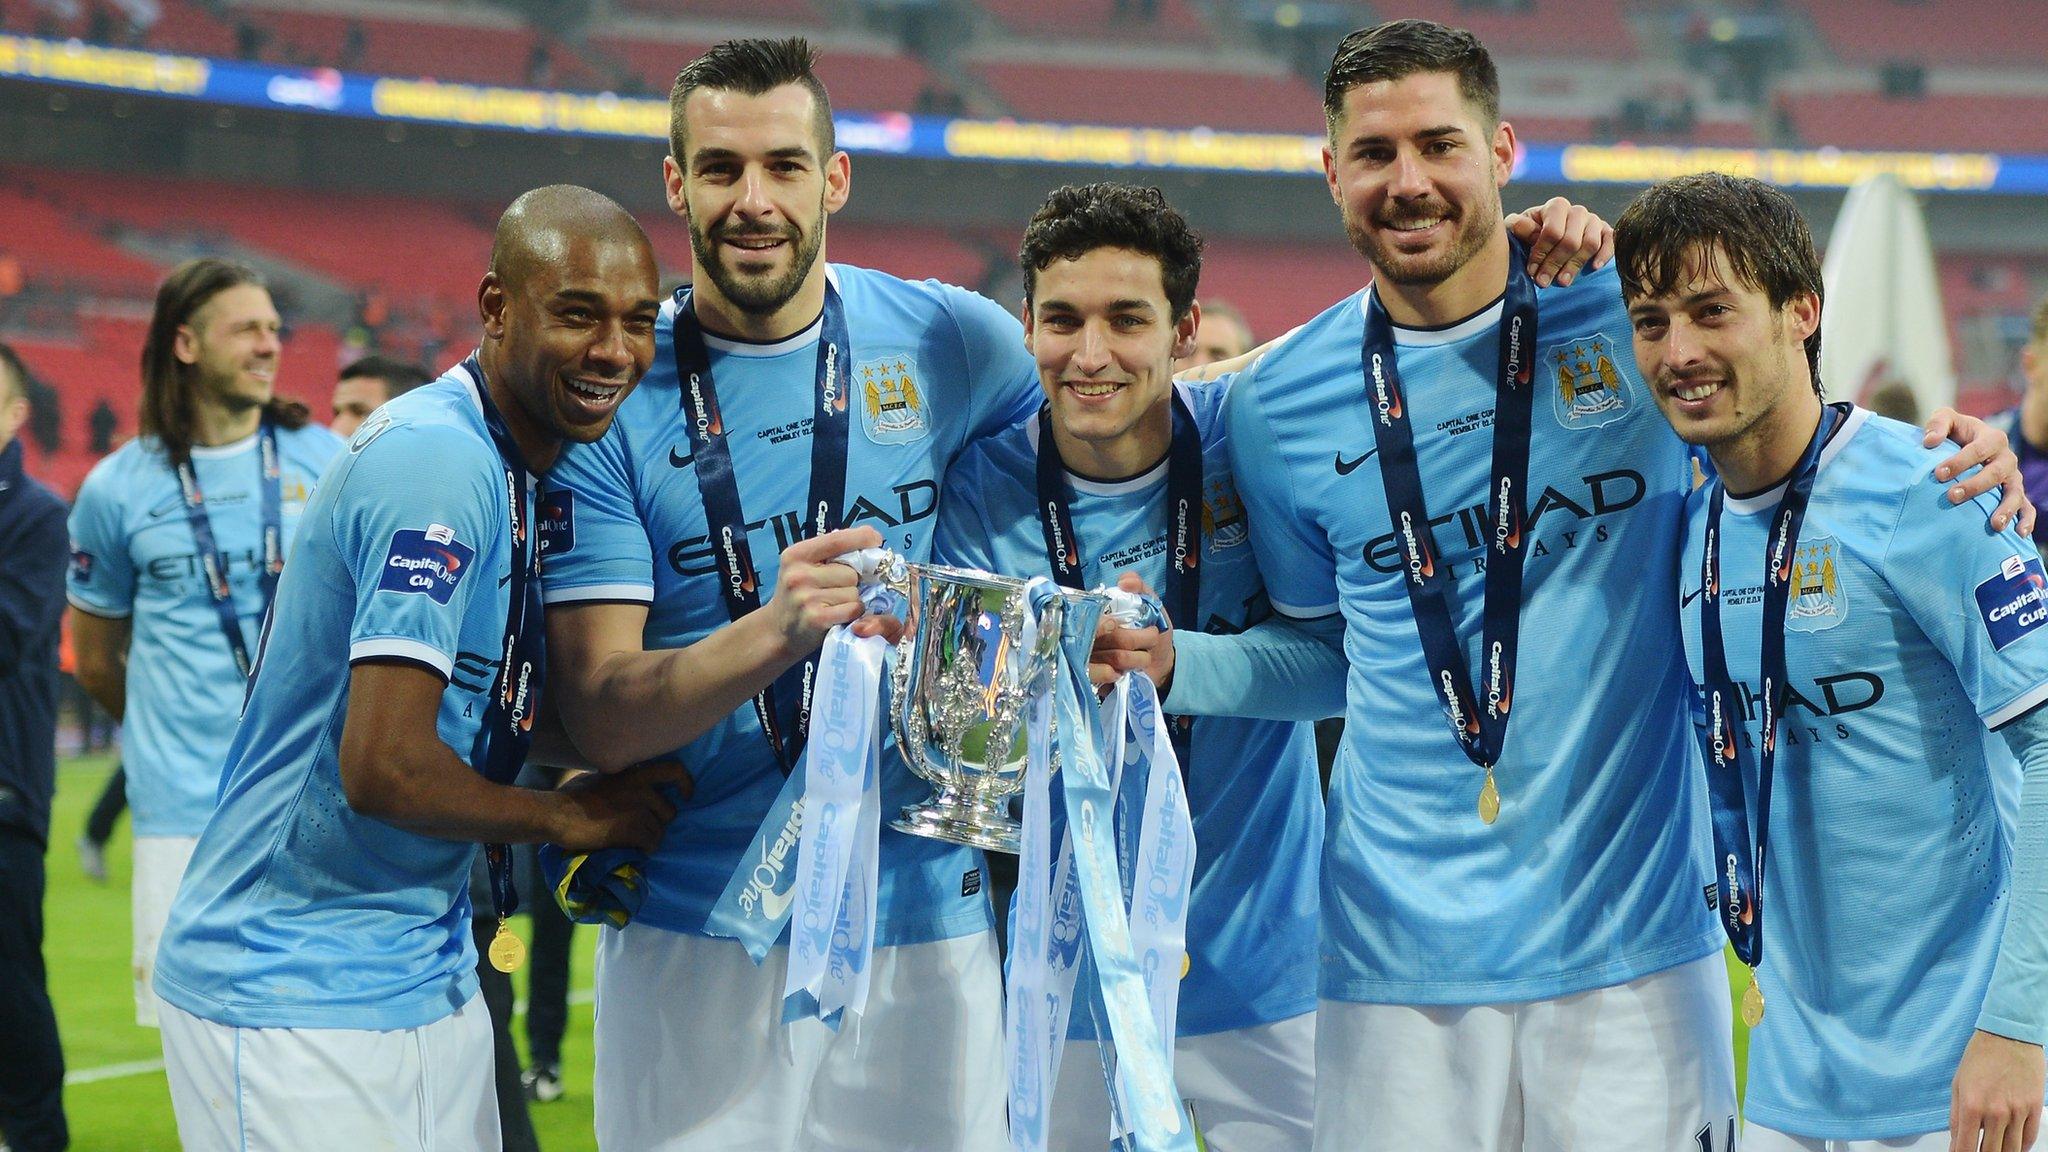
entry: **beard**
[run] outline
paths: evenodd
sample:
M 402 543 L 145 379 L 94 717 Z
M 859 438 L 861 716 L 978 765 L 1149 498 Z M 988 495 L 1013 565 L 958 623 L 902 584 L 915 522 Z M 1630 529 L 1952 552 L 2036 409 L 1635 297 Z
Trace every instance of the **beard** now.
M 1409 286 L 1428 286 L 1443 282 L 1472 260 L 1482 250 L 1501 217 L 1498 196 L 1492 199 L 1491 212 L 1481 211 L 1477 220 L 1471 212 L 1455 211 L 1445 202 L 1436 200 L 1384 212 L 1380 219 L 1360 219 L 1347 208 L 1343 212 L 1344 225 L 1352 247 L 1371 263 L 1377 275 L 1391 283 Z M 1378 228 L 1383 225 L 1441 218 L 1453 231 L 1448 245 L 1420 253 L 1404 252 L 1382 241 Z
M 743 230 L 723 225 L 708 233 L 691 224 L 691 241 L 697 268 L 710 278 L 727 300 L 746 313 L 757 315 L 773 313 L 796 295 L 817 259 L 822 248 L 824 211 L 821 199 L 817 230 L 807 233 L 787 224 L 772 230 Z M 779 275 L 743 274 L 726 263 L 720 241 L 734 236 L 763 237 L 772 235 L 789 243 L 794 251 L 789 269 Z

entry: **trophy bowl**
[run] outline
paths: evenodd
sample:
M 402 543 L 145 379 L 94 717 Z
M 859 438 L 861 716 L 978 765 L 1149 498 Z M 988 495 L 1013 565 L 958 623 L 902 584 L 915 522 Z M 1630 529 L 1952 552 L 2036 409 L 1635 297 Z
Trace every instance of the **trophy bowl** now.
M 903 758 L 915 774 L 935 785 L 931 798 L 905 808 L 890 826 L 908 833 L 1004 852 L 1019 852 L 1022 826 L 1009 810 L 1011 798 L 1022 790 L 1027 750 L 1026 706 L 1033 695 L 1045 689 L 1057 667 L 1062 623 L 1070 599 L 1055 596 L 1034 610 L 1024 581 L 976 571 L 932 565 L 913 565 L 909 574 L 911 625 L 899 645 L 892 680 L 892 721 Z

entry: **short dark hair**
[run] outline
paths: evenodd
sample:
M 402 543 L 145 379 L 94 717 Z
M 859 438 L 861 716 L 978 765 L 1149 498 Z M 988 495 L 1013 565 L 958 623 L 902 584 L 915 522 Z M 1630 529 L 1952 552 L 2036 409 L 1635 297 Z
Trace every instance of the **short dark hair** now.
M 431 381 L 434 376 L 415 364 L 373 354 L 359 358 L 342 369 L 337 377 L 338 381 L 369 377 L 379 379 L 385 384 L 389 399 L 393 399 Z
M 176 357 L 175 350 L 177 331 L 219 293 L 244 285 L 267 287 L 259 274 L 247 265 L 204 256 L 178 265 L 159 287 L 141 354 L 142 393 L 139 417 L 140 433 L 157 438 L 172 463 L 189 459 L 196 424 L 196 404 L 191 368 Z M 274 395 L 265 408 L 265 415 L 286 428 L 304 427 L 310 414 L 303 404 Z
M 787 84 L 800 84 L 812 94 L 820 161 L 835 153 L 836 143 L 830 100 L 825 87 L 815 73 L 817 54 L 804 37 L 735 39 L 721 42 L 685 66 L 677 75 L 670 94 L 670 152 L 680 166 L 687 162 L 683 112 L 689 95 L 700 89 L 735 91 L 753 97 Z
M 1482 127 L 1490 131 L 1499 121 L 1499 83 L 1497 70 L 1486 48 L 1472 33 L 1427 20 L 1402 19 L 1355 31 L 1344 38 L 1333 56 L 1324 84 L 1324 107 L 1328 134 L 1334 142 L 1344 111 L 1344 98 L 1350 89 L 1369 83 L 1397 80 L 1420 73 L 1448 73 L 1456 76 L 1462 97 L 1481 112 Z
M 1167 300 L 1176 322 L 1187 316 L 1196 294 L 1200 274 L 1203 240 L 1157 188 L 1110 182 L 1056 188 L 1037 211 L 1025 231 L 1019 253 L 1027 305 L 1033 300 L 1037 274 L 1059 259 L 1074 260 L 1100 248 L 1124 248 L 1158 259 Z
M 1825 296 L 1821 267 L 1809 228 L 1792 199 L 1780 189 L 1754 178 L 1712 172 L 1682 176 L 1656 184 L 1639 194 L 1624 211 L 1615 228 L 1616 262 L 1626 301 L 1671 294 L 1696 259 L 1721 251 L 1735 276 L 1763 291 L 1773 308 L 1782 308 L 1800 294 L 1812 293 L 1818 303 Z M 1804 342 L 1815 389 L 1819 392 L 1821 332 L 1818 327 Z

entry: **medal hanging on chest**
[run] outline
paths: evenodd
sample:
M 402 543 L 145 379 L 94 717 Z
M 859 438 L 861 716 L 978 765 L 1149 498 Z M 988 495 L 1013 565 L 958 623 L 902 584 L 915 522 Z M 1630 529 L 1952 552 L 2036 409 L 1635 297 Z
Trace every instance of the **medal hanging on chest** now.
M 533 519 L 538 484 L 490 395 L 487 380 L 476 356 L 462 365 L 472 379 L 490 438 L 500 457 L 503 488 L 508 500 L 508 605 L 497 676 L 472 750 L 472 762 L 492 783 L 511 786 L 524 765 L 531 741 L 545 670 L 541 596 L 541 556 Z M 519 905 L 509 844 L 494 843 L 483 846 L 499 926 L 487 950 L 488 961 L 499 971 L 509 973 L 524 963 L 525 944 L 510 932 L 507 922 Z
M 1766 544 L 1759 657 L 1761 718 L 1754 803 L 1744 781 L 1741 733 L 1743 698 L 1729 673 L 1722 618 L 1723 582 L 1721 572 L 1725 487 L 1717 480 L 1711 492 L 1703 544 L 1698 619 L 1706 723 L 1700 734 L 1708 782 L 1721 924 L 1733 950 L 1751 974 L 1741 1000 L 1740 1015 L 1749 1028 L 1759 1026 L 1766 1004 L 1755 974 L 1762 957 L 1763 921 L 1762 892 L 1767 859 L 1769 814 L 1777 751 L 1777 731 L 1787 679 L 1785 624 L 1797 569 L 1795 554 L 1824 444 L 1844 413 L 1833 406 L 1823 408 L 1816 431 L 1778 500 Z
M 1475 691 L 1450 600 L 1452 573 L 1434 544 L 1415 444 L 1413 399 L 1402 390 L 1392 324 L 1375 290 L 1367 299 L 1361 357 L 1370 424 L 1374 433 L 1386 504 L 1401 553 L 1403 586 L 1408 596 L 1432 682 L 1460 750 L 1484 774 L 1476 805 L 1479 820 L 1490 826 L 1501 816 L 1502 802 L 1495 774 L 1504 746 L 1515 683 L 1524 566 L 1528 545 L 1524 528 L 1534 394 L 1533 353 L 1539 330 L 1535 287 L 1524 269 L 1526 254 L 1520 243 L 1511 242 L 1508 278 L 1499 328 L 1494 382 L 1496 395 L 1487 519 L 1482 633 L 1483 693 Z
M 733 456 L 718 399 L 705 337 L 686 288 L 678 291 L 674 330 L 674 353 L 683 418 L 695 458 L 695 473 L 729 618 L 736 621 L 762 606 L 758 569 L 753 564 Z M 839 291 L 828 282 L 821 320 L 817 355 L 810 480 L 799 536 L 806 539 L 842 527 L 849 447 L 850 336 Z M 794 770 L 809 732 L 810 694 L 819 663 L 815 652 L 792 667 L 752 700 L 758 721 L 785 778 Z M 785 725 L 782 703 L 793 701 L 794 725 Z

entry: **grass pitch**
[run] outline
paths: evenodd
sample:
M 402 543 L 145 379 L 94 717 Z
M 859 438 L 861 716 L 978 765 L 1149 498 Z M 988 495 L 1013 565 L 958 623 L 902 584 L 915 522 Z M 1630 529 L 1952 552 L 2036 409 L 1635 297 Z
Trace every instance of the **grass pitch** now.
M 108 883 L 93 883 L 82 875 L 74 847 L 90 808 L 114 763 L 108 755 L 63 760 L 59 769 L 47 870 L 45 953 L 67 1066 L 66 1106 L 74 1152 L 177 1152 L 178 1145 L 157 1032 L 135 1026 L 129 969 L 129 835 L 125 817 L 108 849 Z M 573 963 L 570 1021 L 564 1044 L 564 1099 L 530 1108 L 541 1145 L 548 1152 L 590 1152 L 595 1149 L 590 1091 L 591 959 L 597 930 L 579 928 Z M 1738 1087 L 1742 1082 L 1748 1036 L 1738 1017 L 1735 1032 Z M 1739 994 L 1748 976 L 1729 959 L 1731 997 Z M 513 976 L 521 998 L 525 993 L 525 970 Z M 525 917 L 513 921 L 525 936 Z M 521 1028 L 514 1028 L 523 1051 Z
M 104 754 L 60 762 L 47 867 L 45 954 L 67 1067 L 65 1102 L 74 1152 L 176 1152 L 179 1148 L 157 1032 L 135 1025 L 129 963 L 131 936 L 129 924 L 130 834 L 125 816 L 108 848 L 108 883 L 98 884 L 84 878 L 74 846 L 89 811 L 114 763 Z M 571 1011 L 564 1046 L 565 1098 L 530 1108 L 541 1146 L 547 1152 L 594 1151 L 590 1090 L 591 958 L 597 930 L 580 928 L 572 963 Z M 525 970 L 513 975 L 520 997 L 525 995 Z M 514 926 L 526 936 L 526 917 L 514 917 Z M 513 1030 L 524 1050 L 521 1025 Z

